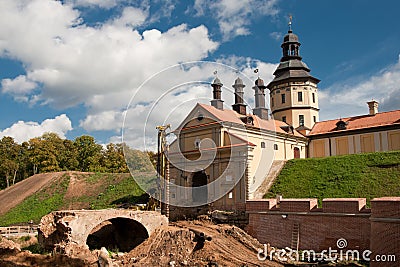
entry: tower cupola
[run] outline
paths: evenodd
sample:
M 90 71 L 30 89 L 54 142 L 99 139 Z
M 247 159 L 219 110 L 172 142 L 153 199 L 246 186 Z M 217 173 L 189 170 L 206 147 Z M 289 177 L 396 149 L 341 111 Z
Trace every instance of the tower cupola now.
M 300 57 L 299 50 L 301 44 L 300 44 L 298 36 L 292 32 L 291 28 L 286 35 L 285 34 L 283 42 L 281 45 L 283 55 L 281 59 L 281 62 L 286 61 L 292 59 L 296 59 L 301 60 L 302 58 Z
M 244 103 L 244 93 L 243 89 L 245 86 L 243 83 L 242 79 L 241 79 L 238 77 L 235 81 L 234 85 L 231 86 L 235 89 L 235 104 L 232 105 L 233 110 L 242 115 L 246 115 L 246 106 Z
M 259 78 L 255 81 L 255 85 L 253 88 L 255 91 L 255 107 L 253 110 L 253 114 L 258 116 L 259 118 L 268 120 L 269 116 L 268 115 L 268 110 L 265 106 L 265 88 L 268 88 L 264 85 L 264 81 L 261 78 L 257 77 Z
M 223 110 L 223 102 L 224 102 L 221 98 L 222 91 L 222 87 L 223 85 L 218 77 L 216 77 L 211 85 L 213 88 L 213 100 L 211 100 L 211 105 L 218 109 Z

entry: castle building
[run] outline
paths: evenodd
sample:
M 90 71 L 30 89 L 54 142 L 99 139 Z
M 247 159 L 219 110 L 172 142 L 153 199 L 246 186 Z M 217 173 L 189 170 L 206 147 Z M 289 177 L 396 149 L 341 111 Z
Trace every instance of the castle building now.
M 382 113 L 377 113 L 378 103 L 374 101 L 369 102 L 370 113 L 364 116 L 352 117 L 319 122 L 318 87 L 319 79 L 312 76 L 308 67 L 302 60 L 299 52 L 300 44 L 298 36 L 290 28 L 281 45 L 283 54 L 281 61 L 274 74 L 274 78 L 267 86 L 261 78 L 256 79 L 253 86 L 255 107 L 250 111 L 243 101 L 245 83 L 238 77 L 232 85 L 235 91 L 235 101 L 231 109 L 224 109 L 223 100 L 223 84 L 217 76 L 211 84 L 213 98 L 210 105 L 197 104 L 174 132 L 178 138 L 170 145 L 169 160 L 171 183 L 169 187 L 170 206 L 192 207 L 211 203 L 213 209 L 234 210 L 245 210 L 246 201 L 263 197 L 263 190 L 271 181 L 271 171 L 284 161 L 296 158 L 318 157 L 379 151 L 400 150 L 400 110 Z M 268 89 L 272 117 L 266 105 L 266 89 Z
M 391 111 L 378 113 L 378 102 L 374 101 L 368 102 L 369 110 L 369 114 L 365 115 L 351 117 L 317 122 L 307 136 L 310 140 L 308 148 L 308 157 L 323 157 L 339 155 L 374 152 L 400 150 L 400 110 Z

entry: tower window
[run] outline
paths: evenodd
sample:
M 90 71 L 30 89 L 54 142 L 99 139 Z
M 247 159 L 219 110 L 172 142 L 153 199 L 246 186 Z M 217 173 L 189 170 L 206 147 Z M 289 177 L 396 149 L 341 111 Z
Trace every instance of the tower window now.
M 261 142 L 261 148 L 265 148 L 265 142 Z
M 316 116 L 313 116 L 313 121 L 315 124 L 316 120 Z
M 198 149 L 201 141 L 199 138 L 195 138 L 197 139 L 194 141 L 194 146 L 197 150 Z
M 299 126 L 304 126 L 304 115 L 299 115 Z
M 314 104 L 315 102 L 315 93 L 312 93 L 312 100 Z
M 286 116 L 283 116 L 282 119 L 282 121 L 286 123 Z
M 274 150 L 278 150 L 278 144 L 274 144 Z
M 303 101 L 303 96 L 302 92 L 298 92 L 298 101 L 301 102 Z
M 271 106 L 274 107 L 274 98 L 272 96 L 271 101 Z
M 281 94 L 281 100 L 282 104 L 286 103 L 286 95 L 285 94 Z

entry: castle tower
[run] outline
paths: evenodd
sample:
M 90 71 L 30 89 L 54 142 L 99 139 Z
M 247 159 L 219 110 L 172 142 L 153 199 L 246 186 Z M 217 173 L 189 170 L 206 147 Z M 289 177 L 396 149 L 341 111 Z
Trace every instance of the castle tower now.
M 305 135 L 319 119 L 318 96 L 318 89 L 317 85 L 320 80 L 310 75 L 310 70 L 307 65 L 303 62 L 299 52 L 300 43 L 297 35 L 292 32 L 290 20 L 288 33 L 284 37 L 282 46 L 283 55 L 277 68 L 274 73 L 274 79 L 266 86 L 270 91 L 270 105 L 272 113 L 275 119 L 283 121 L 297 129 Z

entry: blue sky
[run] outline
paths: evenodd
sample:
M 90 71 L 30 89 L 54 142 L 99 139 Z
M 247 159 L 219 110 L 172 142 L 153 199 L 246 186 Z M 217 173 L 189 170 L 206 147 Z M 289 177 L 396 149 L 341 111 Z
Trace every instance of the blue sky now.
M 251 107 L 252 101 L 251 83 L 254 78 L 253 69 L 258 67 L 260 76 L 268 83 L 281 56 L 280 44 L 288 29 L 288 15 L 293 14 L 293 31 L 298 35 L 302 44 L 300 53 L 315 77 L 320 79 L 320 116 L 322 120 L 368 113 L 366 102 L 373 98 L 380 102 L 380 111 L 400 109 L 400 32 L 397 28 L 400 1 L 385 1 L 256 0 L 187 1 L 79 0 L 51 1 L 47 0 L 5 0 L 0 2 L 0 113 L 0 136 L 10 135 L 21 142 L 48 131 L 53 131 L 64 137 L 72 139 L 83 134 L 93 135 L 100 143 L 117 142 L 121 140 L 121 129 L 124 116 L 128 111 L 129 125 L 126 137 L 135 147 L 142 148 L 143 128 L 154 129 L 155 125 L 167 121 L 176 127 L 197 101 L 207 103 L 212 93 L 207 83 L 213 80 L 213 71 L 217 70 L 222 81 L 229 89 L 236 74 L 223 65 L 201 64 L 170 67 L 183 62 L 206 61 L 226 64 L 248 76 L 246 96 Z M 172 98 L 159 98 L 167 89 L 176 87 Z M 150 107 L 155 103 L 156 116 L 149 114 Z M 232 97 L 225 92 L 226 104 L 230 105 Z M 188 86 L 188 81 L 202 81 Z

